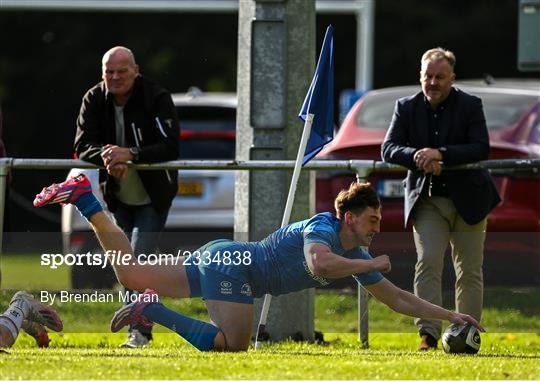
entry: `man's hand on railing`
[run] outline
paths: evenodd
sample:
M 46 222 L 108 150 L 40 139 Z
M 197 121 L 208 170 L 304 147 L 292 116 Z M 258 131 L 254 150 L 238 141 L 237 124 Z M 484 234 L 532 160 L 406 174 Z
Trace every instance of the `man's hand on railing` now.
M 121 179 L 126 179 L 127 177 L 128 172 L 128 168 L 127 164 L 123 163 L 119 163 L 114 165 L 110 165 L 106 167 L 108 174 L 116 178 Z

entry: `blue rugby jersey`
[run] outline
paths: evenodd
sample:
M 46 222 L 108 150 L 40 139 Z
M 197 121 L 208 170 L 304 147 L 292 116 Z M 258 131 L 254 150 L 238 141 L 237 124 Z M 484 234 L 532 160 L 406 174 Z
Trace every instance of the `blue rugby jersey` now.
M 200 249 L 207 249 L 214 254 L 218 251 L 237 251 L 250 254 L 251 264 L 245 267 L 232 265 L 212 264 L 208 267 L 234 277 L 248 279 L 254 297 L 262 297 L 266 292 L 275 296 L 314 287 L 327 285 L 337 279 L 315 276 L 309 269 L 304 254 L 304 245 L 310 243 L 319 243 L 328 246 L 333 253 L 347 258 L 372 259 L 368 252 L 360 247 L 345 251 L 342 246 L 339 238 L 340 222 L 332 213 L 320 213 L 309 219 L 293 223 L 279 229 L 262 240 L 257 242 L 238 242 L 226 240 L 217 240 Z M 364 285 L 375 284 L 384 278 L 380 272 L 369 272 L 360 274 L 352 275 L 358 282 Z

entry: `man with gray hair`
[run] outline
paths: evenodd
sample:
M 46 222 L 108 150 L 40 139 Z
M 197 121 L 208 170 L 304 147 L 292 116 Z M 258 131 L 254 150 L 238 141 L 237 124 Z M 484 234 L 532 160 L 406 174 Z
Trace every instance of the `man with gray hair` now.
M 179 154 L 179 124 L 172 98 L 168 91 L 141 75 L 132 52 L 127 47 L 117 46 L 105 52 L 102 61 L 102 81 L 90 89 L 84 96 L 77 123 L 77 131 L 74 146 L 76 153 L 80 159 L 105 167 L 106 171 L 100 171 L 100 179 L 105 185 L 104 198 L 117 223 L 130 239 L 135 254 L 154 253 L 173 199 L 177 191 L 177 171 L 136 171 L 126 163 L 149 163 L 176 160 Z M 151 330 L 142 326 L 131 327 L 126 347 L 141 347 L 147 345 L 151 338 Z
M 489 138 L 481 99 L 453 87 L 455 56 L 451 51 L 439 47 L 424 52 L 421 61 L 420 80 L 422 91 L 397 101 L 390 126 L 382 146 L 382 157 L 384 161 L 401 165 L 409 168 L 406 180 L 405 211 L 405 225 L 412 221 L 417 255 L 414 284 L 414 291 L 417 296 L 438 305 L 442 305 L 441 280 L 445 253 L 449 242 L 452 249 L 452 258 L 456 274 L 455 297 L 456 311 L 469 314 L 480 321 L 483 304 L 483 277 L 482 270 L 484 243 L 488 213 L 501 201 L 489 173 L 485 170 L 465 171 L 443 171 L 442 164 L 449 166 L 485 160 L 489 157 Z M 421 338 L 419 350 L 436 349 L 442 326 L 441 321 L 421 319 L 415 319 Z

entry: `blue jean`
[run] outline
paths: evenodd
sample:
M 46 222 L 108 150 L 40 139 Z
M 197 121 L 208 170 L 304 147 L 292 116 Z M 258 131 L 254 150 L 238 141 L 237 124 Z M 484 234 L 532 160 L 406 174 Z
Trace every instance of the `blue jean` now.
M 140 206 L 131 206 L 120 203 L 118 203 L 117 209 L 113 214 L 117 224 L 125 233 L 130 241 L 135 255 L 155 253 L 161 233 L 164 228 L 168 213 L 168 211 L 158 213 L 151 204 Z M 138 330 L 143 334 L 151 338 L 151 328 L 138 325 L 129 326 L 130 333 L 134 329 Z M 138 293 L 127 289 L 126 292 L 134 293 Z

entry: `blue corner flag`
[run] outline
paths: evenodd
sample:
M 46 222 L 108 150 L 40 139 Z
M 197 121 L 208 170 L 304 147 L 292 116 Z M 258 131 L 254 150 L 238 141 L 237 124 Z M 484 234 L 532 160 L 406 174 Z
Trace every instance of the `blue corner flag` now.
M 303 161 L 303 166 L 321 151 L 323 147 L 333 139 L 333 122 L 334 104 L 333 100 L 334 84 L 333 43 L 333 28 L 330 24 L 327 29 L 317 65 L 315 74 L 304 101 L 299 116 L 305 123 L 308 114 L 313 114 L 313 120 L 310 134 Z

